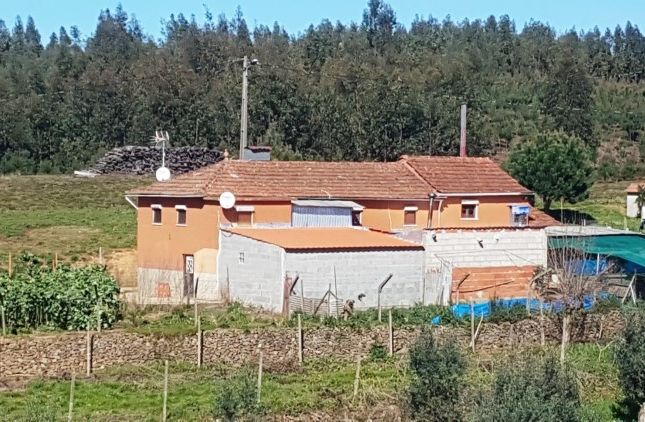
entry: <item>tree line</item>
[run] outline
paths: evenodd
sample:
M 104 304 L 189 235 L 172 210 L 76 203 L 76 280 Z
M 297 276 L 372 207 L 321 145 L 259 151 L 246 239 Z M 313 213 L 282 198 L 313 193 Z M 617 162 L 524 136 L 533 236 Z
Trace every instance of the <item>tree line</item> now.
M 260 65 L 250 69 L 249 104 L 249 143 L 273 145 L 277 158 L 328 160 L 393 160 L 404 154 L 457 154 L 459 146 L 459 105 L 468 104 L 468 146 L 470 155 L 504 155 L 511 146 L 542 132 L 556 130 L 577 138 L 594 151 L 603 178 L 634 177 L 643 167 L 645 112 L 645 36 L 630 22 L 613 30 L 569 31 L 560 35 L 546 23 L 531 21 L 519 30 L 509 16 L 457 21 L 417 17 L 408 28 L 398 22 L 394 10 L 381 0 L 369 0 L 359 24 L 323 21 L 298 35 L 290 35 L 277 23 L 249 28 L 239 8 L 233 19 L 207 11 L 203 25 L 193 17 L 171 15 L 165 22 L 162 39 L 154 40 L 121 8 L 101 11 L 94 34 L 82 40 L 75 26 L 42 38 L 33 19 L 17 19 L 11 29 L 0 20 L 0 173 L 56 173 L 81 168 L 112 147 L 147 143 L 156 128 L 169 131 L 173 145 L 193 145 L 238 151 L 242 56 L 259 59 Z

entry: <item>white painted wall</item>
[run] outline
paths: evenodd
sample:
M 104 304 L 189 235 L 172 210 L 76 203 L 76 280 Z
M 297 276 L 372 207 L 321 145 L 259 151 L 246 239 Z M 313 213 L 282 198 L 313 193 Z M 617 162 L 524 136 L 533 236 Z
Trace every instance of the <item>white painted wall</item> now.
M 322 297 L 331 284 L 332 292 L 335 288 L 334 281 L 334 265 L 336 269 L 336 283 L 339 299 L 354 299 L 356 309 L 363 309 L 377 306 L 377 293 L 379 284 L 392 272 L 393 277 L 383 289 L 381 301 L 383 307 L 408 307 L 422 301 L 424 254 L 423 250 L 394 250 L 390 251 L 355 251 L 298 253 L 286 252 L 285 269 L 292 276 L 298 275 L 303 283 L 305 297 Z M 366 294 L 361 303 L 358 299 L 360 293 Z
M 631 217 L 634 218 L 638 217 L 638 207 L 636 201 L 637 195 L 633 194 L 628 194 L 626 198 L 626 213 L 627 217 Z
M 544 229 L 522 229 L 521 230 L 467 231 L 426 231 L 424 237 L 424 246 L 426 250 L 426 269 L 440 267 L 442 259 L 454 267 L 485 267 L 506 266 L 547 265 L 547 237 Z M 432 233 L 436 234 L 436 241 L 432 239 Z M 481 240 L 481 247 L 478 241 Z
M 144 268 L 138 268 L 138 289 L 136 301 L 140 304 L 175 304 L 186 303 L 186 299 L 183 295 L 183 272 L 172 270 Z M 203 272 L 196 272 L 194 276 L 198 280 L 197 299 L 202 301 L 215 302 L 221 300 L 219 285 L 216 274 Z M 170 288 L 171 293 L 169 298 L 159 297 L 157 291 L 159 283 L 168 283 Z
M 285 273 L 283 268 L 284 250 L 276 246 L 238 235 L 221 231 L 218 270 L 219 279 L 223 288 L 228 290 L 231 300 L 258 307 L 275 312 L 281 312 L 283 304 L 283 286 Z M 240 262 L 240 253 L 244 253 L 244 263 Z

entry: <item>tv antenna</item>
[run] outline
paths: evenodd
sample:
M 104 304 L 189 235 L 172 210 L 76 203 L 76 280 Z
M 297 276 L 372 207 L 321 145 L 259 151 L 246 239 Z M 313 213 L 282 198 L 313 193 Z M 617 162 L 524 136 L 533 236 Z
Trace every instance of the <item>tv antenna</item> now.
M 157 146 L 161 143 L 162 153 L 162 166 L 155 171 L 156 179 L 161 182 L 168 181 L 171 177 L 171 173 L 169 169 L 165 165 L 165 147 L 169 140 L 169 136 L 167 131 L 155 131 L 155 135 L 152 139 Z

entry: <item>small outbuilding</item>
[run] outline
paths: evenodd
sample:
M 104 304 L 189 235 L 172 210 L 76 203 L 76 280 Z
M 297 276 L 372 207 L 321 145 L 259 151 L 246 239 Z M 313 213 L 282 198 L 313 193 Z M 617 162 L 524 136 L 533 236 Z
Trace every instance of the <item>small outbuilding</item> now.
M 360 228 L 345 227 L 341 228 L 238 228 L 221 229 L 219 264 L 219 279 L 229 299 L 277 313 L 292 311 L 307 307 L 306 312 L 321 308 L 324 313 L 335 311 L 351 301 L 356 309 L 376 308 L 379 301 L 379 287 L 385 279 L 389 279 L 382 289 L 381 302 L 382 307 L 409 307 L 423 300 L 424 249 L 421 245 L 403 240 L 388 234 Z
M 636 218 L 640 216 L 637 199 L 638 197 L 639 191 L 641 188 L 645 188 L 645 182 L 638 183 L 634 183 L 630 184 L 626 190 L 626 213 L 627 217 Z

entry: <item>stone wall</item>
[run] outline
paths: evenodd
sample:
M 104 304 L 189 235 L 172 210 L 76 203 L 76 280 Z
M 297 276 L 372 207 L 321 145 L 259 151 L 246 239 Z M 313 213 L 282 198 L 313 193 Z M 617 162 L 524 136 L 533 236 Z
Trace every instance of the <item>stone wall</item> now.
M 83 332 L 55 335 L 38 335 L 0 338 L 0 382 L 13 379 L 68 376 L 72 373 L 84 374 L 86 358 L 86 337 Z M 297 366 L 297 334 L 295 329 L 275 329 L 245 331 L 230 329 L 221 329 L 204 332 L 203 361 L 208 364 L 219 363 L 234 366 L 257 362 L 259 347 L 263 350 L 265 364 L 268 370 L 287 370 Z M 110 331 L 93 335 L 93 368 L 97 370 L 115 366 L 144 364 L 166 359 L 195 362 L 197 350 L 197 336 L 183 336 L 163 337 L 115 331 Z M 306 329 L 304 333 L 304 358 L 334 358 L 354 360 L 359 356 L 366 357 L 375 343 L 387 345 L 388 339 L 387 327 L 360 330 L 323 328 Z M 483 323 L 476 347 L 483 350 L 540 344 L 540 320 L 535 318 L 514 323 L 499 324 Z M 624 322 L 619 312 L 613 312 L 605 315 L 593 314 L 576 323 L 573 335 L 574 341 L 607 341 L 617 336 L 622 330 Z M 397 328 L 394 332 L 395 353 L 404 354 L 420 332 L 418 328 Z M 454 338 L 466 348 L 470 338 L 469 328 L 438 327 L 434 330 L 440 338 Z M 545 336 L 548 341 L 557 341 L 560 337 L 560 327 L 557 320 L 545 319 Z

